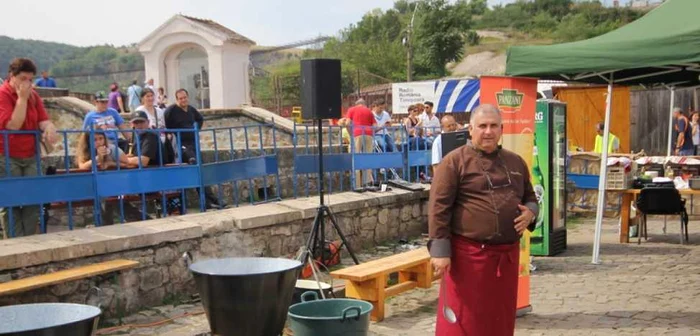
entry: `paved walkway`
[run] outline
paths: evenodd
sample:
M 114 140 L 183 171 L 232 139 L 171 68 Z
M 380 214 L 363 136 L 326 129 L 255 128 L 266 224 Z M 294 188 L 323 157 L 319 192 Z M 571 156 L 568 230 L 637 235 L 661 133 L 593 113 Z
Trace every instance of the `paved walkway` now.
M 568 250 L 560 256 L 534 259 L 538 269 L 532 276 L 531 301 L 534 312 L 517 319 L 516 335 L 700 335 L 700 231 L 696 222 L 690 222 L 690 244 L 679 245 L 677 219 L 669 219 L 668 235 L 663 235 L 660 222 L 649 222 L 650 241 L 623 245 L 617 243 L 617 221 L 605 222 L 601 249 L 602 265 L 591 265 L 593 221 L 586 221 L 570 229 Z M 382 323 L 371 323 L 371 335 L 384 336 L 420 336 L 433 334 L 438 286 L 425 290 L 417 289 L 388 300 L 387 317 Z M 191 336 L 208 333 L 205 315 L 183 317 L 151 328 L 129 328 L 104 334 L 158 335 Z M 201 310 L 198 305 L 186 305 L 158 307 L 124 319 L 122 323 L 146 323 Z

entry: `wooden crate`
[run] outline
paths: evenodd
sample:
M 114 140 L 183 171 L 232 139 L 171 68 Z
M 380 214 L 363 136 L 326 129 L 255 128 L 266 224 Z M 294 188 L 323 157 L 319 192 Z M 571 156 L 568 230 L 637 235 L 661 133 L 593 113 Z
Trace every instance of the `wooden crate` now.
M 629 172 L 625 172 L 625 168 L 621 166 L 612 166 L 607 168 L 607 174 L 606 189 L 611 190 L 622 190 L 630 188 L 632 183 L 633 176 L 636 169 L 633 164 L 633 168 Z

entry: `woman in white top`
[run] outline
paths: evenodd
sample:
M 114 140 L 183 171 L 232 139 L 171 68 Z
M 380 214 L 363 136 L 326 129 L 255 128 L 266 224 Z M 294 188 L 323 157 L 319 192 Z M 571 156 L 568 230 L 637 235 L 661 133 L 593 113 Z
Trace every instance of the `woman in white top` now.
M 160 108 L 155 105 L 155 93 L 151 89 L 143 88 L 141 95 L 141 106 L 137 107 L 136 111 L 143 111 L 147 113 L 149 121 L 149 127 L 153 129 L 165 129 L 164 110 Z
M 158 90 L 157 103 L 156 105 L 162 109 L 165 109 L 167 105 L 167 95 L 166 95 L 163 87 L 159 87 Z

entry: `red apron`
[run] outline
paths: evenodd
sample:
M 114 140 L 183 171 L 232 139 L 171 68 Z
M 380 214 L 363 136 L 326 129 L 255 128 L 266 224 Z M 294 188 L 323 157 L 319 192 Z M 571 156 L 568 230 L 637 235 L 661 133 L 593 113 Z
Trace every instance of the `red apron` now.
M 445 289 L 441 293 L 438 304 L 438 313 L 436 329 L 436 336 L 510 336 L 514 335 L 518 282 L 519 252 L 519 242 L 508 245 L 486 245 L 469 240 L 461 236 L 452 236 L 452 253 L 450 271 L 445 274 L 443 282 Z M 448 322 L 443 315 L 443 305 L 446 301 L 457 317 L 457 322 L 453 324 Z

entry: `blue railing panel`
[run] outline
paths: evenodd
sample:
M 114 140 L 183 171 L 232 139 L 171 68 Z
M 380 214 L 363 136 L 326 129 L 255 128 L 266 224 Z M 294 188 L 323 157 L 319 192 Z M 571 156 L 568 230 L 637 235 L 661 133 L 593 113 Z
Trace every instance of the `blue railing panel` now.
M 324 172 L 337 172 L 352 171 L 352 156 L 350 153 L 336 154 L 329 154 L 323 153 Z M 312 154 L 304 154 L 300 155 L 295 155 L 294 160 L 294 167 L 297 174 L 318 174 L 318 155 Z
M 73 201 L 90 199 L 94 198 L 93 189 L 95 181 L 92 174 L 86 173 L 62 175 L 22 177 L 14 178 L 0 178 L 0 190 L 6 191 L 13 190 L 17 192 L 0 192 L 0 207 L 10 207 L 67 201 Z
M 354 154 L 355 162 L 355 168 L 359 170 L 364 169 L 398 168 L 402 168 L 404 164 L 403 153 L 401 152 L 389 152 L 385 153 L 358 153 Z
M 416 151 L 407 151 L 407 164 L 409 167 L 422 166 L 430 166 L 432 162 L 432 154 L 430 150 L 420 150 Z
M 278 170 L 278 161 L 276 155 L 269 155 L 267 156 L 250 158 L 204 164 L 202 166 L 202 179 L 204 185 L 211 185 L 224 183 L 234 181 L 247 180 L 260 177 L 277 174 Z
M 136 194 L 160 191 L 193 188 L 199 187 L 199 167 L 196 165 L 186 165 L 188 166 L 136 169 L 127 169 L 116 171 L 106 171 L 96 173 L 97 189 L 97 193 L 99 197 L 104 197 L 131 194 Z

